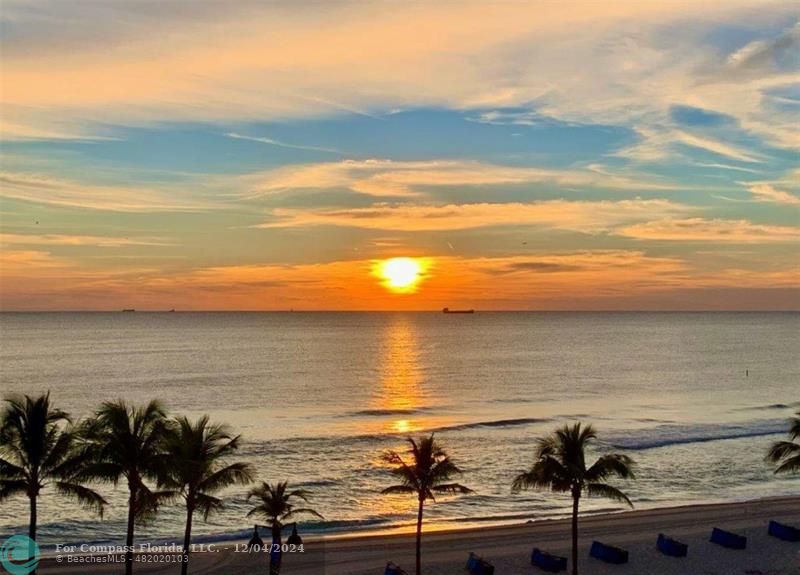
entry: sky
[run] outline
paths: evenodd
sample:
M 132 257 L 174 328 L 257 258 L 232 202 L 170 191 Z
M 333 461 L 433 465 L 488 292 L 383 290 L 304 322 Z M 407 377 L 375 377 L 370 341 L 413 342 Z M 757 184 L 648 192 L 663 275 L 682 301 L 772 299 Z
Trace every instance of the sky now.
M 232 2 L 197 0 L 2 0 L 0 7 L 0 310 L 117 310 L 121 308 L 199 310 L 391 310 L 472 307 L 477 309 L 608 310 L 800 309 L 800 14 L 795 3 L 763 1 L 647 2 L 452 1 L 446 2 Z M 418 257 L 424 271 L 412 290 L 392 291 L 374 273 L 381 261 L 394 257 Z

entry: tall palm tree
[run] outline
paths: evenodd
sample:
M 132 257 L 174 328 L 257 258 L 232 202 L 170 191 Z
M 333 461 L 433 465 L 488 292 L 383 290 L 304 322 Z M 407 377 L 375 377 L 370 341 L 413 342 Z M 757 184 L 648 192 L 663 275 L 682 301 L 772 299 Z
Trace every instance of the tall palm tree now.
M 70 428 L 71 420 L 67 413 L 51 406 L 49 393 L 40 396 L 8 397 L 0 418 L 0 501 L 17 494 L 26 495 L 30 502 L 29 539 L 36 541 L 38 514 L 37 501 L 42 489 L 51 484 L 58 493 L 75 499 L 84 506 L 95 509 L 101 516 L 107 501 L 100 495 L 74 478 L 85 462 L 84 454 L 77 448 L 75 436 Z
M 184 558 L 181 569 L 182 575 L 187 575 L 190 550 L 192 524 L 195 511 L 200 511 L 206 521 L 209 515 L 223 506 L 223 501 L 214 495 L 226 487 L 237 484 L 245 485 L 253 480 L 253 472 L 251 467 L 244 463 L 234 463 L 223 466 L 223 460 L 238 449 L 240 436 L 233 436 L 227 426 L 210 424 L 208 416 L 204 416 L 192 423 L 185 417 L 176 419 L 174 428 L 168 436 L 166 442 L 166 452 L 169 462 L 163 482 L 165 488 L 173 490 L 183 498 L 187 510 L 184 539 Z
M 625 503 L 633 507 L 631 501 L 621 490 L 603 482 L 608 478 L 614 476 L 625 479 L 634 478 L 634 461 L 627 456 L 620 454 L 605 454 L 587 468 L 586 461 L 586 449 L 598 438 L 593 426 L 577 423 L 573 425 L 566 425 L 547 436 L 538 439 L 535 454 L 535 462 L 530 470 L 522 473 L 515 478 L 512 489 L 516 491 L 527 489 L 548 489 L 555 492 L 570 493 L 573 499 L 572 512 L 572 575 L 578 575 L 578 520 L 579 502 L 583 494 L 607 498 Z
M 249 493 L 247 499 L 254 498 L 258 500 L 258 504 L 248 512 L 247 517 L 257 516 L 261 517 L 271 529 L 272 538 L 273 548 L 270 553 L 270 575 L 279 575 L 281 566 L 281 532 L 285 525 L 300 515 L 312 515 L 322 519 L 321 515 L 311 508 L 297 508 L 293 502 L 298 499 L 308 503 L 309 492 L 299 489 L 289 491 L 288 486 L 288 481 L 275 484 L 264 482 L 252 489 Z
M 416 440 L 410 437 L 406 439 L 410 445 L 408 452 L 409 461 L 395 451 L 389 451 L 383 454 L 383 461 L 393 466 L 392 473 L 399 478 L 400 483 L 384 489 L 382 494 L 413 494 L 417 496 L 418 506 L 416 537 L 416 575 L 421 575 L 421 542 L 424 504 L 427 499 L 435 501 L 434 493 L 456 493 L 465 494 L 473 491 L 461 484 L 448 482 L 453 476 L 461 473 L 460 469 L 455 465 L 442 447 L 436 442 L 433 434 Z
M 790 441 L 780 441 L 773 444 L 767 456 L 767 461 L 777 465 L 774 473 L 796 472 L 800 472 L 800 437 L 800 412 L 797 412 L 797 417 L 791 418 L 789 433 Z
M 118 484 L 122 480 L 126 481 L 129 492 L 126 542 L 125 569 L 126 575 L 131 575 L 133 571 L 133 551 L 135 524 L 147 521 L 153 517 L 161 503 L 174 497 L 174 493 L 152 491 L 145 481 L 159 482 L 164 476 L 166 463 L 165 454 L 165 440 L 170 427 L 165 410 L 158 401 L 152 401 L 143 406 L 131 406 L 122 400 L 103 403 L 92 420 L 86 421 L 82 433 L 87 443 L 92 462 L 84 472 L 84 477 Z

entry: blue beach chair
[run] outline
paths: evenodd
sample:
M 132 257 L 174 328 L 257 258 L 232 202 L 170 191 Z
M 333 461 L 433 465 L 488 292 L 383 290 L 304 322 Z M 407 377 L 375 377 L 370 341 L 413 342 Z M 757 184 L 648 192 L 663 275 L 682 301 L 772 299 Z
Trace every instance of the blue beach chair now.
M 494 566 L 487 561 L 470 552 L 466 566 L 466 570 L 472 575 L 494 575 Z
M 746 548 L 747 538 L 743 536 L 717 528 L 713 528 L 712 533 L 710 538 L 710 542 L 717 544 L 730 549 L 744 550 Z
M 615 564 L 624 564 L 628 562 L 628 551 L 596 541 L 593 541 L 590 551 L 590 556 L 608 563 Z
M 545 552 L 535 547 L 532 552 L 531 560 L 531 564 L 545 571 L 555 573 L 567 570 L 567 558 L 554 555 Z
M 662 533 L 658 535 L 657 544 L 658 550 L 665 555 L 676 557 L 686 557 L 688 553 L 688 545 L 687 545 L 676 540 L 668 537 Z
M 768 534 L 769 535 L 785 541 L 794 542 L 800 541 L 800 529 L 774 521 L 769 521 Z
M 409 574 L 397 565 L 392 562 L 388 562 L 385 569 L 384 575 L 407 575 Z

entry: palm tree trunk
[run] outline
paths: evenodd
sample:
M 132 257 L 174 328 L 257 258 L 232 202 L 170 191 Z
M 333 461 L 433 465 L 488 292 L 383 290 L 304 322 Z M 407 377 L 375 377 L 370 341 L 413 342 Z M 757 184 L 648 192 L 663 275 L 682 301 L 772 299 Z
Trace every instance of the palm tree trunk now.
M 578 575 L 578 514 L 580 494 L 579 492 L 573 492 L 572 528 L 572 575 Z
M 129 487 L 130 491 L 127 524 L 125 562 L 125 571 L 126 575 L 132 575 L 133 571 L 133 560 L 134 556 L 133 551 L 135 521 L 136 499 L 136 490 L 131 484 Z
M 37 508 L 37 495 L 33 495 L 29 497 L 30 501 L 29 536 L 31 542 L 29 546 L 28 559 L 34 558 L 35 550 L 34 543 L 36 539 L 38 517 Z M 31 575 L 36 575 L 36 570 L 34 570 Z
M 193 509 L 189 506 L 187 506 L 187 514 L 183 547 L 183 560 L 181 568 L 181 575 L 187 575 L 191 543 L 191 535 L 193 516 Z
M 280 571 L 282 558 L 281 545 L 281 527 L 277 525 L 273 524 L 272 529 L 272 547 L 270 550 L 270 575 L 279 575 Z
M 417 522 L 416 539 L 416 575 L 421 575 L 421 543 L 422 529 L 423 513 L 424 499 L 420 498 L 419 502 Z

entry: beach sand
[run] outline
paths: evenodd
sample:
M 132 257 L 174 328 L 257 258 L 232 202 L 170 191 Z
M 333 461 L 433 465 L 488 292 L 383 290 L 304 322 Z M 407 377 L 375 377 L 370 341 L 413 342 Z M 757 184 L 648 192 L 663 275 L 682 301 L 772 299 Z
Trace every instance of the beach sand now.
M 634 575 L 800 575 L 800 543 L 785 542 L 766 535 L 770 518 L 800 526 L 800 498 L 781 498 L 740 503 L 678 507 L 581 517 L 579 561 L 582 575 L 626 574 Z M 570 552 L 570 520 L 550 520 L 520 525 L 427 533 L 423 540 L 423 572 L 432 575 L 463 575 L 468 553 L 472 551 L 494 563 L 496 575 L 543 573 L 529 564 L 533 546 L 565 556 Z M 349 538 L 306 538 L 304 554 L 285 555 L 282 573 L 289 575 L 354 575 L 382 574 L 387 560 L 392 560 L 411 573 L 414 565 L 414 534 L 368 535 Z M 267 556 L 234 552 L 229 543 L 212 553 L 197 553 L 192 556 L 190 574 L 245 575 L 267 573 Z M 123 573 L 122 565 L 68 565 L 50 557 L 42 561 L 39 573 L 90 574 L 94 575 Z M 625 565 L 609 565 L 588 557 L 589 546 L 595 539 L 630 550 L 630 562 Z M 748 536 L 747 550 L 739 551 L 726 549 L 707 542 L 714 525 Z M 654 547 L 659 531 L 689 544 L 689 556 L 681 559 L 662 556 Z M 137 563 L 135 573 L 172 575 L 181 572 L 178 565 Z

